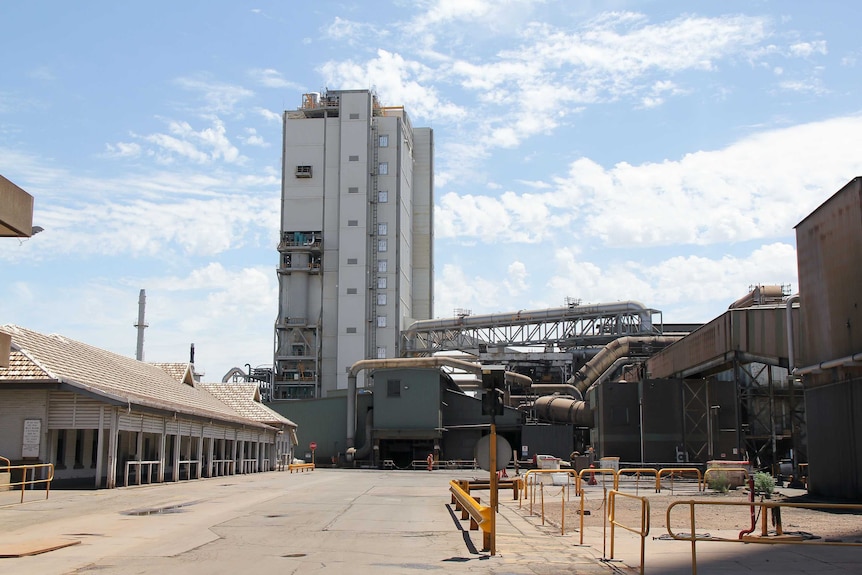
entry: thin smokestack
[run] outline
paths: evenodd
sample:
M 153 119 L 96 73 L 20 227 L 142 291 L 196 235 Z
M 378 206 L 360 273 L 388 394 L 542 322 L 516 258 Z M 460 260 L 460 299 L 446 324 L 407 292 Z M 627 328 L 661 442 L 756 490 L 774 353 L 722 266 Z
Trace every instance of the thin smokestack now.
M 195 359 L 195 344 L 191 342 L 190 347 L 190 363 L 194 365 Z
M 136 357 L 137 361 L 143 361 L 144 355 L 144 330 L 149 326 L 145 321 L 145 314 L 146 300 L 145 289 L 140 289 L 138 311 L 138 320 L 134 327 L 137 327 L 137 334 Z

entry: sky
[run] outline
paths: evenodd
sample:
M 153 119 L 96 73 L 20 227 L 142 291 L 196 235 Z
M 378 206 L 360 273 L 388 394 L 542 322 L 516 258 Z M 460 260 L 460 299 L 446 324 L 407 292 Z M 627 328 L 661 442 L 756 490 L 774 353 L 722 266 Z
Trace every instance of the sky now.
M 218 381 L 234 366 L 271 366 L 276 318 L 282 112 L 300 107 L 303 93 L 372 88 L 383 105 L 404 106 L 414 125 L 435 129 L 435 317 L 452 317 L 456 308 L 479 314 L 562 307 L 571 298 L 590 304 L 633 300 L 658 310 L 664 323 L 711 321 L 757 284 L 780 284 L 798 290 L 794 226 L 854 177 L 862 175 L 862 42 L 858 32 L 862 3 L 841 1 L 499 0 L 284 1 L 234 2 L 223 0 L 0 1 L 0 173 L 35 197 L 34 223 L 45 230 L 29 239 L 0 238 L 0 323 L 55 333 L 134 358 L 139 290 L 147 292 L 145 351 L 146 361 L 185 362 L 194 343 L 196 366 L 206 381 Z

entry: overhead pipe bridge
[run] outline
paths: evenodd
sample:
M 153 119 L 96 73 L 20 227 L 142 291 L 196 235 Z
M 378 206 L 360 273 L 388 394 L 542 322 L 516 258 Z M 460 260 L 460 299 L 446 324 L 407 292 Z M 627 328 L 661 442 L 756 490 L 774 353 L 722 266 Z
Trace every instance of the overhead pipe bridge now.
M 457 350 L 467 352 L 483 353 L 490 347 L 543 347 L 554 346 L 562 350 L 579 347 L 599 347 L 625 336 L 661 335 L 661 311 L 646 307 L 635 301 L 589 305 L 570 305 L 565 307 L 497 314 L 460 316 L 455 318 L 415 321 L 402 334 L 402 355 L 406 357 L 430 356 L 437 352 Z M 653 318 L 659 316 L 658 326 Z

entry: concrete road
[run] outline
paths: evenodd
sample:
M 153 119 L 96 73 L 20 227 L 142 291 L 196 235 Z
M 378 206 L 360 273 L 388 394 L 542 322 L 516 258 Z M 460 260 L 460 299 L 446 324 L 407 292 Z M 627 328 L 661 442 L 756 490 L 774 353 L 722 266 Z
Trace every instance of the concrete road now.
M 25 504 L 15 504 L 20 494 L 0 493 L 0 511 L 0 546 L 55 541 L 80 541 L 80 544 L 37 555 L 0 559 L 0 572 L 50 575 L 71 573 L 130 574 L 199 573 L 213 574 L 278 573 L 330 573 L 373 574 L 422 572 L 457 573 L 553 573 L 579 565 L 578 573 L 611 573 L 609 566 L 598 563 L 589 551 L 564 544 L 567 557 L 558 556 L 561 546 L 526 520 L 500 515 L 496 556 L 481 552 L 482 533 L 465 531 L 467 524 L 450 511 L 448 483 L 458 472 L 319 470 L 303 473 L 277 472 L 168 484 L 95 491 L 52 491 L 49 500 L 42 499 L 43 492 L 28 492 Z M 465 472 L 462 477 L 472 477 L 476 472 Z

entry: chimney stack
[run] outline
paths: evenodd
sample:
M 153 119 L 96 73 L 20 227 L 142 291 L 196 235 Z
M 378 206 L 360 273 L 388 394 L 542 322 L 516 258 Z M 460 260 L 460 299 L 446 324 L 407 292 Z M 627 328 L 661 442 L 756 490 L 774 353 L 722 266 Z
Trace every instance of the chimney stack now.
M 145 321 L 145 312 L 146 300 L 145 289 L 140 289 L 139 300 L 138 320 L 134 327 L 137 327 L 137 334 L 136 357 L 137 361 L 143 361 L 144 355 L 143 349 L 144 343 L 144 331 L 148 326 Z

